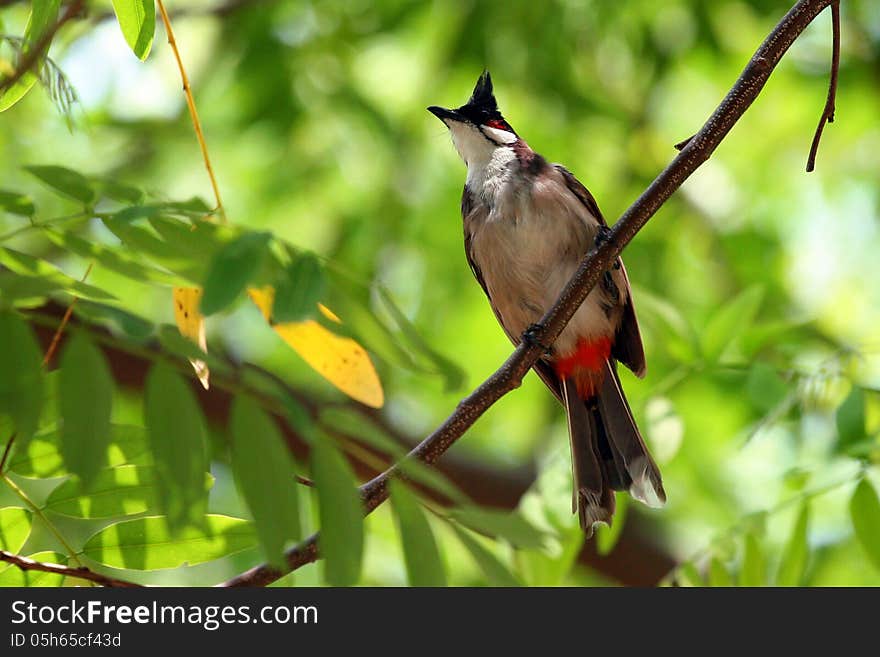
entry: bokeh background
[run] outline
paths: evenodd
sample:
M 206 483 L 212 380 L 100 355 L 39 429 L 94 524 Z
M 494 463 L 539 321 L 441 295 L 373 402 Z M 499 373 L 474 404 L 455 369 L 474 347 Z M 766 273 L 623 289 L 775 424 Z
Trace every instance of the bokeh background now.
M 673 145 L 695 132 L 723 97 L 752 53 L 791 4 L 775 0 L 463 2 L 395 0 L 168 2 L 229 216 L 237 224 L 268 230 L 339 263 L 364 281 L 381 280 L 431 345 L 466 371 L 464 386 L 446 390 L 442 380 L 378 363 L 386 393 L 385 420 L 408 436 L 423 437 L 512 351 L 465 262 L 458 205 L 465 172 L 443 127 L 424 107 L 462 104 L 483 68 L 490 69 L 503 114 L 535 150 L 571 169 L 590 189 L 612 223 L 675 155 Z M 876 458 L 880 408 L 880 48 L 880 5 L 869 0 L 844 0 L 840 81 L 835 122 L 826 128 L 815 173 L 803 171 L 809 145 L 826 96 L 831 47 L 831 15 L 821 15 L 786 55 L 759 98 L 712 157 L 659 212 L 624 252 L 649 360 L 644 381 L 623 373 L 623 382 L 640 425 L 663 471 L 669 503 L 662 511 L 629 506 L 622 541 L 624 571 L 649 558 L 662 563 L 693 561 L 701 570 L 712 557 L 735 574 L 744 535 L 757 536 L 771 573 L 792 528 L 801 498 L 811 497 L 810 556 L 805 583 L 820 585 L 880 584 L 880 574 L 854 539 L 846 505 L 860 471 Z M 211 195 L 172 56 L 160 27 L 148 61 L 140 63 L 128 49 L 107 3 L 91 2 L 89 19 L 67 27 L 50 52 L 78 94 L 71 126 L 40 89 L 0 116 L 0 179 L 4 188 L 28 190 L 50 215 L 56 202 L 19 168 L 28 164 L 58 164 L 131 182 L 170 198 Z M 455 456 L 500 472 L 535 472 L 539 478 L 524 506 L 539 498 L 569 524 L 568 451 L 563 413 L 536 376 L 530 375 L 522 387 L 498 402 L 454 448 Z M 235 356 L 271 367 L 304 389 L 332 397 L 330 386 L 267 337 L 251 312 L 242 308 L 209 322 L 209 342 Z M 364 584 L 404 584 L 405 576 L 391 514 L 382 508 L 370 518 Z M 864 391 L 867 440 L 843 446 L 836 416 L 853 388 Z M 478 584 L 480 573 L 443 526 L 437 526 L 452 584 Z M 127 307 L 158 321 L 173 322 L 166 295 L 133 292 Z M 559 578 L 560 583 L 613 583 L 600 558 Z M 22 33 L 28 3 L 13 3 L 1 12 L 6 33 Z M 526 558 L 496 544 L 496 553 L 520 567 L 528 582 L 545 583 Z M 43 242 L 24 236 L 17 247 L 38 253 Z M 297 582 L 317 581 L 307 567 Z M 0 228 L 14 227 L 13 218 L 0 216 Z

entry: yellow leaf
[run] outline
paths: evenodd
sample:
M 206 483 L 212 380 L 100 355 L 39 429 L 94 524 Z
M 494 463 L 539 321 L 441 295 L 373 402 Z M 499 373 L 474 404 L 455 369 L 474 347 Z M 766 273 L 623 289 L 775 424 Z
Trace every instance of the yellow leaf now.
M 204 316 L 199 311 L 199 304 L 202 294 L 202 288 L 184 287 L 173 288 L 173 294 L 175 318 L 180 333 L 194 342 L 200 347 L 202 351 L 207 352 Z M 194 359 L 189 359 L 199 380 L 205 389 L 209 389 L 209 370 L 205 361 Z
M 356 341 L 335 334 L 314 320 L 276 324 L 272 322 L 271 313 L 274 300 L 274 288 L 267 286 L 259 289 L 250 287 L 248 294 L 278 335 L 310 365 L 313 369 L 348 396 L 370 407 L 379 408 L 384 404 L 384 393 L 379 379 L 369 355 Z M 341 320 L 322 304 L 318 304 L 319 311 L 330 320 L 342 324 Z

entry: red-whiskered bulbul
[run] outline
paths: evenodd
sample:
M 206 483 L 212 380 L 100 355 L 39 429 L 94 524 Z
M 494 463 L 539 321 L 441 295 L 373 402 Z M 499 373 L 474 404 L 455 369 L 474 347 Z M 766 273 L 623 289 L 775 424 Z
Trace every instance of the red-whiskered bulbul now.
M 427 109 L 446 124 L 456 149 L 468 168 L 461 204 L 467 261 L 505 332 L 514 344 L 532 339 L 537 323 L 554 303 L 590 248 L 609 231 L 593 196 L 563 165 L 549 163 L 526 144 L 499 112 L 489 72 L 482 73 L 468 102 L 455 110 L 432 106 Z M 628 490 L 633 497 L 651 506 L 661 506 L 666 500 L 659 471 L 639 433 L 617 375 L 616 362 L 620 361 L 641 378 L 645 373 L 645 357 L 627 275 L 620 258 L 593 289 L 542 359 L 533 368 L 564 406 L 568 417 L 574 487 L 574 502 L 581 525 L 589 537 L 596 522 L 610 523 L 615 507 L 614 490 Z

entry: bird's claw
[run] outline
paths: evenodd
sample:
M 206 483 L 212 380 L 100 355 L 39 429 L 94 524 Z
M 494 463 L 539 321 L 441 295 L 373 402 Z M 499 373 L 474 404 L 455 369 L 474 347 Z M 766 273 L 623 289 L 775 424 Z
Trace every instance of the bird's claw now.
M 596 248 L 598 248 L 610 239 L 612 231 L 607 225 L 599 225 L 597 233 L 594 239 L 594 244 Z
M 538 337 L 538 334 L 544 330 L 544 326 L 538 322 L 530 325 L 522 334 L 522 341 L 531 346 L 538 346 L 547 354 L 552 353 L 552 347 L 543 344 Z

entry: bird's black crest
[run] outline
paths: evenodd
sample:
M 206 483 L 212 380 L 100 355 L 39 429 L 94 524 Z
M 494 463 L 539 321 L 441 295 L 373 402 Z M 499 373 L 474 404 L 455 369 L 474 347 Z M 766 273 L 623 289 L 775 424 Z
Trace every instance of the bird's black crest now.
M 490 74 L 488 70 L 482 73 L 477 82 L 471 96 L 466 105 L 487 112 L 497 112 L 497 103 L 493 91 L 493 86 Z
M 491 121 L 505 121 L 498 109 L 497 102 L 494 95 L 491 77 L 488 71 L 484 71 L 478 80 L 469 101 L 457 110 L 463 116 L 477 125 L 487 124 Z M 509 128 L 505 122 L 504 126 Z

